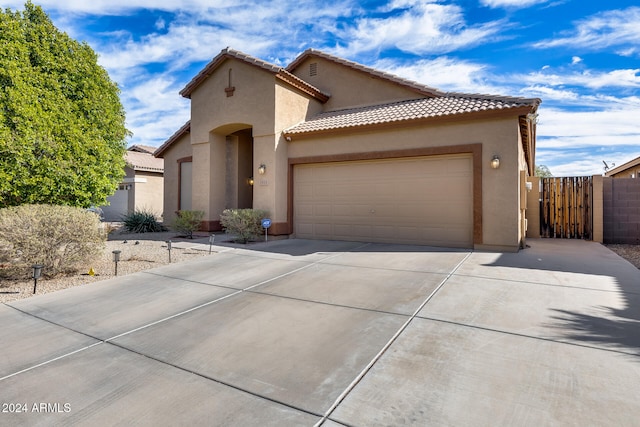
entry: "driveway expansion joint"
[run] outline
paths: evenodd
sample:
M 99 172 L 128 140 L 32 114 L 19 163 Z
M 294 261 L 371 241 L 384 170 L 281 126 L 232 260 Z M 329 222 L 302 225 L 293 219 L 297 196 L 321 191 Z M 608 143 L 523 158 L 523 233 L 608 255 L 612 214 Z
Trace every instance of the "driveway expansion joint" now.
M 418 314 L 464 263 L 472 255 L 473 251 L 469 251 L 466 255 L 446 276 L 421 304 L 407 320 L 364 368 L 338 397 L 314 427 L 321 427 L 325 422 L 348 395 L 374 366 L 387 351 L 391 346 L 408 327 Z

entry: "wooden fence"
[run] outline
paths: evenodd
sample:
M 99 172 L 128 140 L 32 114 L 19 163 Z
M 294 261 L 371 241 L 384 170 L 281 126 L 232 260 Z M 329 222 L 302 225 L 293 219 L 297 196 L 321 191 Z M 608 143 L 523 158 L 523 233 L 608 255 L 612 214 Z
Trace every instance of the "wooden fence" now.
M 541 237 L 567 238 L 593 240 L 593 181 L 591 176 L 578 177 L 541 178 L 540 227 Z

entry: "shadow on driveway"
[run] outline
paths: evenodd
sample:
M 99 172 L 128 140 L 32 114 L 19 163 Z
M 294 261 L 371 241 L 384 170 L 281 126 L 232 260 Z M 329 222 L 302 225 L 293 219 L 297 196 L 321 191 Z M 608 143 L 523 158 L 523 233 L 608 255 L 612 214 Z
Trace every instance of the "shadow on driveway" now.
M 532 275 L 547 284 L 561 286 L 582 286 L 587 289 L 599 292 L 608 297 L 614 296 L 612 305 L 593 305 L 587 314 L 584 309 L 574 310 L 558 308 L 550 308 L 554 322 L 546 325 L 561 332 L 561 337 L 569 341 L 601 346 L 640 356 L 640 271 L 628 262 L 600 244 L 591 242 L 551 239 L 538 239 L 532 247 L 523 251 L 517 256 L 510 254 L 503 254 L 495 261 L 486 265 L 491 267 L 529 269 L 553 273 L 544 278 L 532 272 Z M 577 283 L 564 283 L 565 273 L 582 276 L 583 280 Z M 593 262 L 599 259 L 603 262 Z

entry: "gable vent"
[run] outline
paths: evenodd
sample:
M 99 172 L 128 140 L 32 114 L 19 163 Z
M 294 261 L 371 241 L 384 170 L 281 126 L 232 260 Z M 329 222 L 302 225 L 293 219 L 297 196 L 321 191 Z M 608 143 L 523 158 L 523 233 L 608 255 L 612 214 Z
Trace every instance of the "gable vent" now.
M 312 76 L 316 76 L 317 74 L 317 68 L 318 64 L 316 63 L 311 63 L 309 66 L 309 75 Z

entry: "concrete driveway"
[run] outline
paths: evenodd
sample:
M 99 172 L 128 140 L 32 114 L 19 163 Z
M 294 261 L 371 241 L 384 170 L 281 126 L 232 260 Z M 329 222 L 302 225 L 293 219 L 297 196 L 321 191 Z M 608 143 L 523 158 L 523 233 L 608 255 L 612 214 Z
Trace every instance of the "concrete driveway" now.
M 529 240 L 531 247 L 516 254 L 485 253 L 414 246 L 297 240 L 282 240 L 241 248 L 213 247 L 219 252 L 187 263 L 172 265 L 73 289 L 0 305 L 0 425 L 132 425 L 342 426 L 453 425 L 457 426 L 638 425 L 640 408 L 640 271 L 601 245 L 586 241 Z

